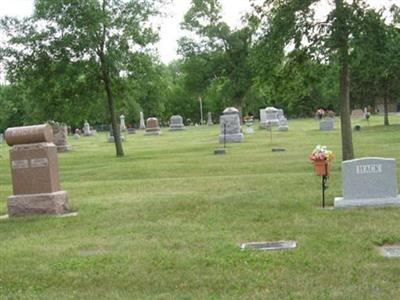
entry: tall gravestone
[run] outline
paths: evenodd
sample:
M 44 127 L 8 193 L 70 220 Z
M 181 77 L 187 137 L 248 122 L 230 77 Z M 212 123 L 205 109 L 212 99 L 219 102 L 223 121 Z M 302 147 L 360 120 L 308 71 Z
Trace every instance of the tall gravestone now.
M 161 135 L 161 130 L 158 121 L 158 119 L 153 117 L 154 118 L 148 118 L 146 122 L 147 127 L 145 133 L 145 135 Z
M 212 116 L 211 112 L 208 112 L 208 119 L 207 124 L 208 126 L 212 126 L 213 125 Z
M 398 195 L 397 174 L 397 167 L 396 160 L 391 158 L 384 158 L 366 157 L 368 158 L 355 159 L 342 162 L 342 179 L 343 197 L 336 197 L 334 203 L 335 208 L 371 206 L 400 205 L 400 196 Z
M 71 145 L 68 144 L 67 135 L 68 137 L 68 129 L 66 125 L 65 124 L 61 124 L 57 122 L 51 121 L 48 122 L 51 127 L 52 127 L 53 135 L 53 139 L 54 143 L 57 147 L 57 151 L 60 152 L 66 152 L 71 150 L 72 149 Z
M 234 107 L 230 107 L 225 109 L 222 116 L 220 118 L 220 129 L 219 142 L 223 144 L 225 140 L 228 143 L 241 142 L 244 137 L 243 133 L 241 132 L 240 121 L 239 111 Z
M 90 124 L 86 121 L 85 121 L 83 130 L 83 134 L 84 136 L 88 136 L 92 135 L 90 127 Z
M 140 112 L 140 124 L 139 128 L 142 129 L 146 129 L 144 118 L 143 112 Z
M 178 131 L 185 130 L 185 127 L 183 123 L 183 119 L 182 117 L 178 115 L 175 115 L 170 118 L 170 131 Z
M 69 206 L 67 193 L 61 190 L 59 182 L 57 148 L 53 142 L 53 135 L 51 126 L 48 123 L 43 125 L 9 128 L 5 131 L 5 138 L 8 145 L 12 147 L 10 151 L 10 157 L 13 188 L 13 195 L 8 198 L 8 212 L 10 217 L 21 216 L 35 214 L 61 214 L 69 212 Z
M 120 125 L 119 127 L 121 132 L 123 132 L 127 131 L 127 128 L 125 122 L 125 116 L 122 114 L 120 117 Z

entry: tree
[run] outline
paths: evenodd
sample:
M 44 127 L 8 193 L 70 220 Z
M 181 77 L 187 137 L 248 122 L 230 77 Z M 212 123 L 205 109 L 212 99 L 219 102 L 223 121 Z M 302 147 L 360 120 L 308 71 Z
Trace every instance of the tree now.
M 389 126 L 388 109 L 388 102 L 400 96 L 400 89 L 398 83 L 400 79 L 400 56 L 398 55 L 400 47 L 400 30 L 392 23 L 387 24 L 382 15 L 383 11 L 377 11 L 369 9 L 363 13 L 362 21 L 360 25 L 360 30 L 355 34 L 351 44 L 353 50 L 351 55 L 352 77 L 352 97 L 364 105 L 368 104 L 374 106 L 378 98 L 384 101 L 384 125 Z M 396 12 L 396 7 L 392 7 L 392 12 Z
M 250 89 L 252 84 L 252 70 L 249 63 L 249 58 L 252 42 L 252 38 L 255 32 L 256 26 L 250 19 L 246 26 L 240 29 L 232 30 L 226 23 L 222 21 L 221 12 L 221 6 L 218 0 L 192 0 L 190 8 L 185 15 L 182 25 L 183 28 L 196 34 L 199 40 L 197 41 L 185 38 L 180 41 L 180 49 L 186 59 L 194 59 L 198 62 L 205 57 L 210 60 L 214 68 L 213 76 L 208 77 L 211 81 L 218 80 L 223 80 L 224 93 L 228 93 L 231 99 L 231 103 L 237 106 L 241 112 L 245 108 L 246 102 L 245 103 L 246 96 Z
M 22 21 L 8 18 L 2 20 L 2 27 L 9 36 L 9 47 L 2 50 L 2 56 L 9 58 L 6 64 L 11 78 L 21 72 L 31 71 L 40 68 L 48 62 L 63 62 L 65 66 L 78 63 L 82 64 L 94 77 L 101 81 L 106 95 L 111 123 L 114 132 L 117 157 L 124 155 L 118 127 L 114 89 L 115 83 L 135 71 L 130 68 L 134 54 L 157 38 L 148 21 L 151 16 L 157 14 L 156 4 L 157 0 L 131 0 L 127 1 L 119 0 L 35 0 L 35 15 Z
M 348 43 L 350 32 L 350 22 L 352 14 L 352 11 L 349 6 L 345 5 L 342 0 L 335 0 L 335 9 L 332 14 L 333 20 L 332 28 L 333 38 L 333 49 L 337 48 L 340 70 L 340 92 L 341 126 L 342 148 L 342 160 L 349 160 L 354 158 L 354 154 L 352 138 L 352 131 L 350 115 L 350 85 L 349 62 L 349 47 Z
M 282 1 L 274 0 L 265 0 L 261 6 L 254 5 L 256 13 L 261 20 L 267 20 L 263 22 L 266 35 L 266 39 L 273 50 L 272 53 L 282 57 L 282 53 L 286 51 L 290 52 L 289 47 L 297 51 L 303 49 L 315 60 L 325 64 L 337 61 L 339 68 L 339 91 L 341 123 L 342 155 L 343 160 L 348 160 L 354 158 L 350 112 L 349 41 L 354 33 L 359 29 L 357 26 L 360 19 L 360 12 L 364 11 L 366 7 L 362 0 L 355 0 L 350 4 L 341 0 L 335 0 L 333 8 L 325 21 L 320 22 L 315 20 L 315 9 L 321 0 L 309 0 L 305 1 L 293 0 L 286 0 Z

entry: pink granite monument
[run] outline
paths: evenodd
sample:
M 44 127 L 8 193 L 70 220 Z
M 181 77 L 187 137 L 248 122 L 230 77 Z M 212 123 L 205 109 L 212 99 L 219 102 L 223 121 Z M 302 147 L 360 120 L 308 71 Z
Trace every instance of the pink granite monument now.
M 53 142 L 53 134 L 51 126 L 48 123 L 43 125 L 8 128 L 5 133 L 5 139 L 8 145 L 12 147 L 10 151 L 10 158 L 13 188 L 13 195 L 8 198 L 8 213 L 10 217 L 22 216 L 36 214 L 63 214 L 69 212 L 69 206 L 67 193 L 61 190 L 59 182 L 57 148 Z

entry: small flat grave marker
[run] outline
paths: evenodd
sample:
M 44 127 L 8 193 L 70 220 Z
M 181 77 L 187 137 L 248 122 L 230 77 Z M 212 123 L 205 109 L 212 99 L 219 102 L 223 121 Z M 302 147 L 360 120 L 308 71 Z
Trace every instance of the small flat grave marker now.
M 394 257 L 400 257 L 400 245 L 386 245 L 378 248 L 382 256 L 391 258 Z
M 221 148 L 217 149 L 215 149 L 214 152 L 215 155 L 225 155 L 226 153 L 225 149 Z
M 297 242 L 292 240 L 287 241 L 283 240 L 284 241 L 279 241 L 259 242 L 255 242 L 243 243 L 241 244 L 241 248 L 242 250 L 246 249 L 250 249 L 266 251 L 271 250 L 281 250 L 292 249 L 297 248 Z
M 272 148 L 272 152 L 285 152 L 286 150 L 286 148 Z

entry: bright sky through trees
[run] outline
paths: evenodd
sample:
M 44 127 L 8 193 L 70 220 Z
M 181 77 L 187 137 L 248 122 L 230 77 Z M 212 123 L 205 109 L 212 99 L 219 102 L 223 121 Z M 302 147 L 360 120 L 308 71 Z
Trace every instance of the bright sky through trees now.
M 187 9 L 189 8 L 190 0 L 173 0 L 171 4 L 165 7 L 166 16 L 156 22 L 160 27 L 160 40 L 157 45 L 158 51 L 162 61 L 167 63 L 176 58 L 177 40 L 185 34 L 180 28 L 180 24 Z M 233 27 L 240 26 L 242 15 L 250 10 L 250 5 L 249 0 L 220 0 L 223 7 L 223 13 L 224 21 Z M 10 1 L 4 0 L 0 0 L 0 16 L 6 15 L 13 16 L 26 16 L 32 13 L 34 0 L 14 0 Z M 366 0 L 374 8 L 389 7 L 394 4 L 399 0 Z M 319 10 L 321 15 L 329 9 L 327 8 L 329 1 L 325 0 L 325 2 Z

